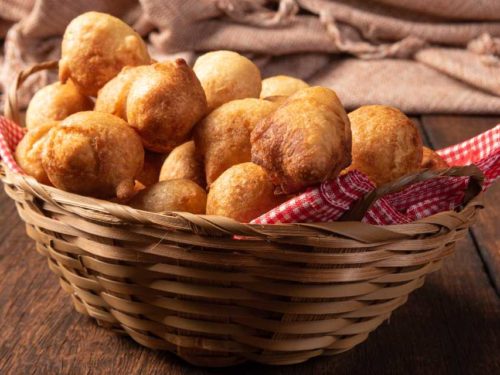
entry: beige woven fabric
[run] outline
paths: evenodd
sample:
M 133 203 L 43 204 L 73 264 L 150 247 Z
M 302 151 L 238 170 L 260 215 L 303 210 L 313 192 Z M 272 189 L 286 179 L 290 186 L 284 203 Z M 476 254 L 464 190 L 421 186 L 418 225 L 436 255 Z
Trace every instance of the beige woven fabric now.
M 92 9 L 114 14 L 135 27 L 149 42 L 151 54 L 158 59 L 170 58 L 172 54 L 180 54 L 192 62 L 198 52 L 217 49 L 231 49 L 249 54 L 261 67 L 264 75 L 289 74 L 336 90 L 349 110 L 367 102 L 395 105 L 410 113 L 500 113 L 500 2 L 495 0 L 462 0 L 373 0 L 369 1 L 285 0 L 127 0 L 79 0 L 62 2 L 55 0 L 8 0 L 0 2 L 0 34 L 5 35 L 4 52 L 0 69 L 0 81 L 6 87 L 16 71 L 32 63 L 59 57 L 60 38 L 68 22 L 78 14 Z M 32 91 L 54 78 L 45 73 L 33 78 L 25 87 L 21 102 L 26 103 Z

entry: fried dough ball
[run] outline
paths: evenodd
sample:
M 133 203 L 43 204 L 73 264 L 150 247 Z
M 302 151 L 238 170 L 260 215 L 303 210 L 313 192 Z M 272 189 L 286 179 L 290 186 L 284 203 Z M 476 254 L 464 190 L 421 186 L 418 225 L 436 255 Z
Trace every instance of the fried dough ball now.
M 126 104 L 129 91 L 132 84 L 143 72 L 148 70 L 147 65 L 131 67 L 124 67 L 120 73 L 109 81 L 99 90 L 94 109 L 96 111 L 109 113 L 117 116 L 127 121 L 126 112 Z
M 284 103 L 287 99 L 288 97 L 286 96 L 278 95 L 276 96 L 270 96 L 263 98 L 263 100 L 268 101 L 269 101 L 276 104 L 276 105 L 280 105 Z
M 259 68 L 250 60 L 235 52 L 222 50 L 207 53 L 199 57 L 196 61 L 193 68 L 204 89 L 207 98 L 208 108 L 208 113 L 223 104 L 236 99 L 251 98 L 258 98 L 261 91 L 261 76 Z
M 438 154 L 433 150 L 424 146 L 423 149 L 423 155 L 421 165 L 421 169 L 427 169 L 436 170 L 445 169 L 449 167 L 448 163 Z
M 176 211 L 189 212 L 195 214 L 204 214 L 206 205 L 207 195 L 205 190 L 191 180 L 183 179 L 174 179 L 176 180 L 161 181 L 139 192 L 130 202 L 130 206 L 134 208 L 146 211 L 155 212 Z
M 105 84 L 119 73 L 124 66 L 135 66 L 148 64 L 151 60 L 144 42 L 140 36 L 129 26 L 119 19 L 108 14 L 92 11 L 81 14 L 70 22 L 65 31 L 62 42 L 61 59 L 59 63 L 59 79 L 64 82 L 71 78 L 81 93 L 91 96 L 96 96 L 98 92 Z
M 262 82 L 262 87 L 260 95 L 260 98 L 265 98 L 273 96 L 289 96 L 302 89 L 309 87 L 307 83 L 299 79 L 290 76 L 282 75 L 265 78 Z
M 161 181 L 177 179 L 186 179 L 191 180 L 202 187 L 206 185 L 203 168 L 203 163 L 200 155 L 196 151 L 195 142 L 191 140 L 175 148 L 168 156 L 165 160 L 161 168 L 159 179 Z
M 329 89 L 320 87 L 311 87 L 299 91 L 290 97 L 271 114 L 258 123 L 251 135 L 252 155 L 252 162 L 262 166 L 268 173 L 273 183 L 278 186 L 276 193 L 293 193 L 301 190 L 305 187 L 337 176 L 341 170 L 350 164 L 351 134 L 348 118 L 344 109 L 335 92 Z
M 268 175 L 263 168 L 251 162 L 248 162 L 232 166 L 219 176 L 219 177 L 212 185 L 208 194 L 206 212 L 210 215 L 217 215 L 229 217 L 241 222 L 249 222 L 283 202 L 283 199 L 274 194 L 274 187 L 270 180 Z
M 173 62 L 158 63 L 151 65 L 133 82 L 128 95 L 126 111 L 129 124 L 136 129 L 141 137 L 145 148 L 155 152 L 164 153 L 169 152 L 179 145 L 185 142 L 192 128 L 206 113 L 206 98 L 200 83 L 192 70 L 183 59 L 178 59 Z
M 145 151 L 144 160 L 144 164 L 142 169 L 136 179 L 145 187 L 147 187 L 156 183 L 159 181 L 160 171 L 166 156 L 165 154 L 160 154 L 148 151 Z
M 422 142 L 417 127 L 404 113 L 394 107 L 379 105 L 366 105 L 348 114 L 351 123 L 352 135 L 352 163 L 348 170 L 356 169 L 366 174 L 372 182 L 379 186 L 419 169 L 422 158 Z
M 42 166 L 41 157 L 43 149 L 49 130 L 58 125 L 57 121 L 51 121 L 28 131 L 17 146 L 15 153 L 15 158 L 19 166 L 29 175 L 35 178 L 39 182 L 43 184 L 50 184 L 50 182 L 45 171 Z
M 144 158 L 144 151 L 139 137 L 133 129 L 123 120 L 115 116 L 105 113 L 87 111 L 74 114 L 62 121 L 59 126 L 52 128 L 48 134 L 42 154 L 42 164 L 51 183 L 56 187 L 69 192 L 103 198 L 116 196 L 120 199 L 126 199 L 134 193 L 134 179 L 142 169 Z
M 194 132 L 194 138 L 197 149 L 203 157 L 206 176 L 208 187 L 226 170 L 233 165 L 251 161 L 251 153 L 250 135 L 257 122 L 275 110 L 277 105 L 269 101 L 251 98 L 236 100 L 224 104 L 212 112 L 197 125 Z
M 28 106 L 26 113 L 26 127 L 30 130 L 52 121 L 59 121 L 76 112 L 91 110 L 93 106 L 92 100 L 86 96 L 82 95 L 71 81 L 67 81 L 65 84 L 58 82 L 46 86 L 35 93 Z

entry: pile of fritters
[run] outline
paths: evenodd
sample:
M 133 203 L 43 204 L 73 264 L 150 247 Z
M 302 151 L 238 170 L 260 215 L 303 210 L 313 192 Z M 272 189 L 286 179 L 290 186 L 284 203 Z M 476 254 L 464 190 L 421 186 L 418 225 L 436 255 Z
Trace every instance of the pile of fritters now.
M 28 132 L 16 149 L 16 159 L 25 172 L 43 183 L 69 192 L 117 201 L 138 209 L 156 212 L 183 211 L 199 214 L 221 215 L 243 222 L 248 222 L 309 187 L 353 169 L 361 170 L 377 185 L 382 185 L 423 168 L 442 169 L 448 166 L 434 151 L 424 148 L 415 124 L 398 109 L 381 105 L 363 106 L 348 114 L 334 91 L 323 87 L 312 87 L 295 77 L 277 76 L 262 80 L 259 68 L 246 57 L 231 51 L 213 51 L 200 56 L 192 68 L 183 60 L 155 62 L 149 55 L 145 44 L 139 35 L 121 20 L 103 13 L 89 12 L 76 17 L 68 26 L 63 37 L 58 82 L 41 89 L 32 99 L 27 110 L 26 123 Z

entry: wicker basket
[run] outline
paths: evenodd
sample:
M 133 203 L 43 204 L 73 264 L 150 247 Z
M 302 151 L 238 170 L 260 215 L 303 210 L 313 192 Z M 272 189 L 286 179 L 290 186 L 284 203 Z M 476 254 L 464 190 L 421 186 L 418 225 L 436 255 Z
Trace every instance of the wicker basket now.
M 102 325 L 128 335 L 143 346 L 171 351 L 191 363 L 204 366 L 229 366 L 249 360 L 276 365 L 299 363 L 313 357 L 341 353 L 366 340 L 368 334 L 384 322 L 395 309 L 406 302 L 408 294 L 422 285 L 427 274 L 440 268 L 444 258 L 453 252 L 455 242 L 466 234 L 481 204 L 480 193 L 481 173 L 475 167 L 451 168 L 438 174 L 471 176 L 465 204 L 459 212 L 444 212 L 410 224 L 379 227 L 354 221 L 308 224 L 262 225 L 241 224 L 227 218 L 183 213 L 156 214 L 135 210 L 129 207 L 68 193 L 40 184 L 32 178 L 13 173 L 4 167 L 1 177 L 8 195 L 15 201 L 20 217 L 25 221 L 28 235 L 35 240 L 37 251 L 47 257 L 49 267 L 59 278 L 61 286 L 71 297 L 77 311 L 95 318 Z M 433 177 L 437 173 L 428 171 L 418 175 L 405 177 L 370 194 L 349 213 L 351 219 L 359 219 L 376 198 L 414 182 Z M 18 120 L 14 95 L 18 85 L 32 72 L 57 65 L 52 63 L 42 65 L 21 74 L 10 94 L 8 117 Z

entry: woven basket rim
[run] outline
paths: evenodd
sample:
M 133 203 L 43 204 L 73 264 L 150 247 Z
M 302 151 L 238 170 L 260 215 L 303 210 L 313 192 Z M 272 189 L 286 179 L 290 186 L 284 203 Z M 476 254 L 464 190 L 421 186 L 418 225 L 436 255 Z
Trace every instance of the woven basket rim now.
M 317 236 L 330 232 L 357 239 L 357 233 L 363 233 L 361 238 L 368 242 L 384 238 L 395 239 L 407 237 L 404 233 L 418 227 L 424 232 L 431 233 L 436 231 L 436 225 L 450 228 L 458 226 L 463 221 L 459 211 L 446 211 L 407 224 L 385 225 L 376 225 L 360 222 L 364 215 L 376 200 L 388 194 L 398 191 L 411 184 L 439 176 L 466 176 L 470 177 L 461 211 L 470 205 L 483 206 L 479 198 L 484 175 L 475 165 L 449 168 L 437 171 L 427 169 L 405 176 L 373 190 L 356 202 L 339 220 L 332 222 L 260 224 L 241 223 L 233 219 L 221 216 L 193 214 L 185 212 L 171 212 L 157 213 L 139 210 L 126 205 L 67 192 L 39 183 L 33 178 L 12 171 L 0 160 L 0 178 L 5 182 L 13 184 L 56 207 L 63 205 L 68 211 L 70 206 L 79 212 L 72 212 L 88 219 L 116 224 L 133 223 L 162 226 L 198 233 L 201 227 L 202 233 L 215 236 L 236 235 L 256 237 L 304 236 Z M 19 124 L 20 113 L 17 98 L 18 89 L 29 76 L 40 71 L 58 68 L 58 60 L 39 63 L 19 72 L 13 83 L 9 88 L 5 102 L 4 111 L 6 117 Z
M 11 171 L 0 159 L 0 176 L 7 195 L 15 201 L 19 215 L 26 224 L 27 234 L 37 242 L 36 250 L 48 258 L 49 268 L 59 277 L 62 288 L 71 295 L 76 310 L 128 335 L 138 343 L 151 348 L 167 350 L 196 365 L 217 367 L 237 364 L 249 360 L 278 365 L 299 363 L 316 356 L 338 354 L 359 344 L 408 299 L 409 293 L 423 285 L 426 275 L 439 269 L 444 258 L 453 252 L 455 242 L 465 235 L 482 203 L 482 173 L 476 166 L 458 167 L 437 171 L 425 170 L 377 188 L 358 201 L 340 221 L 315 223 L 245 224 L 226 217 L 176 212 L 156 213 L 138 210 L 122 204 L 76 194 L 41 184 L 32 177 Z M 358 221 L 377 199 L 407 186 L 437 176 L 470 176 L 462 205 L 455 211 L 445 211 L 411 223 L 381 226 Z M 56 62 L 41 63 L 20 73 L 6 100 L 6 116 L 18 123 L 17 88 L 27 76 L 37 71 L 58 67 Z M 301 319 L 312 314 L 319 319 Z M 265 336 L 255 333 L 254 328 L 264 332 Z
M 139 210 L 126 205 L 109 201 L 68 192 L 49 186 L 41 184 L 32 177 L 9 170 L 4 163 L 0 161 L 0 179 L 6 184 L 14 185 L 46 202 L 87 219 L 116 225 L 125 224 L 141 224 L 172 228 L 198 233 L 196 226 L 206 229 L 204 234 L 213 235 L 235 235 L 248 236 L 253 238 L 291 236 L 302 237 L 324 235 L 333 233 L 366 242 L 388 240 L 395 240 L 412 237 L 409 233 L 423 232 L 427 233 L 438 232 L 440 227 L 454 228 L 464 222 L 461 213 L 470 206 L 483 207 L 482 192 L 479 192 L 458 210 L 444 211 L 407 224 L 375 225 L 358 221 L 341 221 L 306 223 L 256 224 L 242 223 L 228 217 L 182 212 L 164 212 L 158 213 Z M 358 238 L 356 232 L 365 233 Z

